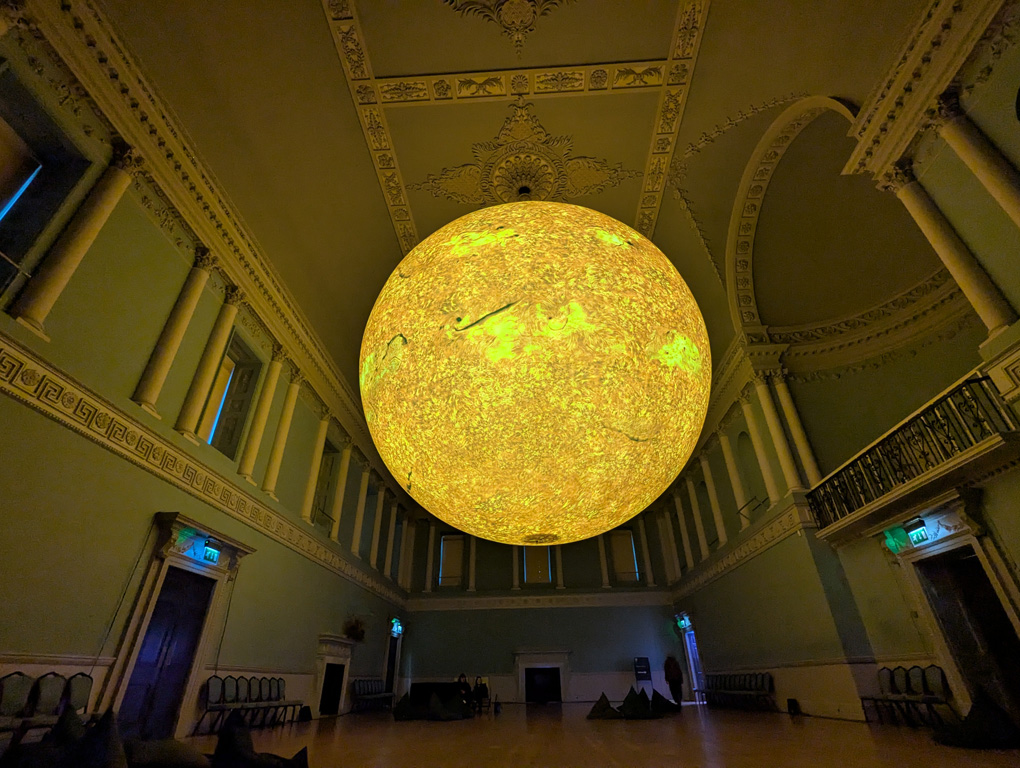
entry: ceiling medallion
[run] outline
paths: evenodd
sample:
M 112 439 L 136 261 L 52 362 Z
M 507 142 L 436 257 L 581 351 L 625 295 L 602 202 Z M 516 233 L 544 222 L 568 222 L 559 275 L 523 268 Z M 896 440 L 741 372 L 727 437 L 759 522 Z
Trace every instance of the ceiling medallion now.
M 548 14 L 557 7 L 576 0 L 442 0 L 461 15 L 478 15 L 502 27 L 504 34 L 512 40 L 519 57 L 521 53 L 526 35 L 533 32 L 538 18 Z
M 620 525 L 649 506 L 671 484 L 695 447 L 706 416 L 712 375 L 707 330 L 693 295 L 674 265 L 652 242 L 622 223 L 591 209 L 560 203 L 531 201 L 483 208 L 445 225 L 420 243 L 398 265 L 379 294 L 366 325 L 360 356 L 360 389 L 368 428 L 385 464 L 413 498 L 437 517 L 474 536 L 516 545 L 564 544 L 594 536 Z
M 571 157 L 573 139 L 568 136 L 551 136 L 532 112 L 532 105 L 519 98 L 511 107 L 513 114 L 506 119 L 495 140 L 472 144 L 472 151 L 476 162 L 442 170 L 439 175 L 429 174 L 425 181 L 410 185 L 409 189 L 423 191 L 461 203 L 489 205 L 528 200 L 560 201 L 598 193 L 608 188 L 617 186 L 622 180 L 641 175 L 640 171 L 622 169 L 622 164 L 610 165 L 607 161 L 589 157 Z

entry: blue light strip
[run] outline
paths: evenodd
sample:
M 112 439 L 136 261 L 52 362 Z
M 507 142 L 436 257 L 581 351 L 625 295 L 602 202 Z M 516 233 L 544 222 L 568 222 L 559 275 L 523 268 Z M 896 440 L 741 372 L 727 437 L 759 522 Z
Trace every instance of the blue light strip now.
M 220 402 L 217 411 L 210 433 L 207 443 L 211 444 L 213 438 L 214 438 L 226 399 L 229 392 L 232 380 L 236 367 L 230 371 L 230 373 Z
M 42 166 L 39 164 L 29 177 L 7 203 L 0 212 L 0 221 L 4 218 L 13 206 L 23 194 L 41 170 Z

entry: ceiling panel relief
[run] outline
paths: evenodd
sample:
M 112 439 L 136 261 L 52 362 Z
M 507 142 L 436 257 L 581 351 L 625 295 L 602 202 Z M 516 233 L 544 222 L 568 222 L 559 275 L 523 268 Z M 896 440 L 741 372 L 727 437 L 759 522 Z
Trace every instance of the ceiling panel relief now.
M 561 201 L 598 193 L 607 188 L 616 186 L 626 179 L 641 175 L 640 171 L 624 169 L 620 163 L 612 165 L 606 160 L 583 156 L 573 156 L 573 139 L 569 136 L 552 136 L 542 125 L 533 111 L 533 105 L 520 99 L 511 106 L 512 113 L 493 140 L 472 144 L 472 153 L 476 162 L 445 169 L 438 174 L 429 174 L 425 181 L 409 185 L 411 190 L 428 192 L 437 197 L 443 197 L 465 204 L 490 205 L 527 200 L 544 200 Z
M 461 15 L 467 16 L 475 15 L 502 28 L 503 34 L 511 40 L 518 55 L 522 52 L 527 35 L 534 31 L 539 18 L 548 14 L 560 6 L 576 2 L 576 0 L 442 0 L 445 4 Z
M 417 230 L 407 203 L 405 187 L 398 166 L 388 125 L 384 113 L 379 104 L 380 97 L 353 4 L 348 0 L 323 0 L 323 5 L 352 96 L 357 107 L 366 143 L 369 148 L 389 213 L 403 253 L 409 252 L 418 241 Z
M 671 51 L 654 126 L 644 176 L 644 184 L 634 225 L 636 229 L 650 239 L 654 232 L 682 118 L 686 107 L 690 81 L 693 73 L 709 10 L 709 0 L 690 0 L 680 4 Z
M 500 100 L 518 96 L 556 96 L 564 94 L 598 93 L 624 90 L 661 88 L 667 76 L 667 62 L 662 60 L 569 67 L 541 68 L 465 73 L 429 76 L 380 78 L 375 82 L 380 102 L 386 106 L 405 105 L 418 105 L 441 102 Z
M 830 110 L 840 113 L 852 123 L 853 115 L 843 104 L 827 97 L 812 97 L 798 102 L 783 112 L 762 138 L 755 150 L 740 182 L 731 217 L 726 253 L 727 291 L 730 297 L 734 327 L 743 331 L 750 344 L 769 342 L 766 330 L 762 325 L 754 292 L 753 269 L 754 240 L 763 201 L 775 169 L 792 142 L 811 122 L 824 112 Z

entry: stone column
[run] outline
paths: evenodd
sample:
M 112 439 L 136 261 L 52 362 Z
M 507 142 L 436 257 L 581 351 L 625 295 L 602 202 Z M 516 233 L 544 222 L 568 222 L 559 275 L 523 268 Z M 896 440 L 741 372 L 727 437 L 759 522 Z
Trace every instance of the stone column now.
M 727 542 L 727 535 L 712 471 L 707 457 L 704 450 L 699 457 L 705 480 L 707 489 L 713 518 L 716 528 L 718 540 L 717 548 L 722 548 Z
M 426 568 L 424 592 L 431 592 L 433 588 L 434 577 L 436 524 L 434 520 L 429 522 L 429 530 L 426 559 Z
M 607 557 L 604 534 L 601 534 L 597 537 L 598 541 L 601 575 L 602 581 L 602 588 L 606 589 L 611 588 L 609 577 Z
M 132 181 L 128 168 L 134 163 L 136 158 L 131 150 L 121 150 L 99 179 L 20 293 L 10 312 L 18 321 L 43 338 L 48 340 L 44 330 L 44 322 L 79 266 L 82 260 Z
M 650 552 L 644 519 L 644 514 L 638 516 L 637 522 L 642 553 L 642 558 L 645 574 L 646 585 L 650 587 L 656 586 L 650 558 Z
M 955 94 L 947 93 L 940 98 L 938 128 L 940 135 L 986 189 L 1018 227 L 1020 227 L 1020 174 L 974 123 L 966 116 Z
M 928 194 L 918 182 L 909 167 L 903 167 L 885 177 L 883 187 L 894 192 L 906 208 L 939 257 L 992 335 L 998 333 L 1018 319 L 1015 311 L 981 265 L 976 259 Z
M 407 569 L 404 573 L 404 587 L 409 593 L 411 590 L 411 585 L 414 580 L 414 537 L 418 527 L 415 523 L 413 518 L 408 520 L 409 523 L 407 531 Z
M 709 556 L 709 550 L 702 520 L 700 506 L 698 500 L 694 484 L 689 477 L 685 478 L 692 509 L 692 512 L 701 555 L 698 562 L 704 561 Z
M 561 545 L 554 545 L 554 556 L 557 574 L 556 589 L 565 589 L 564 580 Z
M 303 520 L 308 524 L 312 524 L 312 510 L 321 467 L 327 431 L 330 420 L 329 412 L 324 409 L 321 417 L 313 446 L 313 452 L 310 460 L 309 475 L 307 480 L 300 513 Z
M 230 339 L 239 304 L 245 296 L 238 288 L 230 286 L 226 290 L 226 296 L 212 329 L 176 422 L 175 429 L 191 442 L 198 444 L 199 440 L 195 432 L 223 357 Z
M 395 537 L 396 523 L 399 512 L 398 502 L 395 500 L 391 507 L 390 517 L 388 525 L 387 541 L 384 561 L 383 572 L 388 578 L 392 569 L 392 560 L 394 543 Z
M 780 464 L 788 490 L 803 490 L 803 486 L 781 422 L 765 374 L 757 373 L 754 379 L 754 384 Z
M 275 494 L 275 490 L 294 412 L 302 381 L 300 374 L 295 371 L 288 386 L 282 410 L 268 461 L 262 488 L 270 497 L 278 500 Z
M 511 549 L 512 549 L 513 566 L 512 575 L 512 590 L 520 590 L 520 547 L 516 545 L 512 545 Z
M 210 275 L 215 260 L 206 248 L 200 246 L 196 251 L 196 258 L 147 363 L 131 399 L 156 418 L 161 418 L 156 408 L 156 403 Z
M 339 542 L 339 530 L 343 509 L 352 453 L 354 449 L 349 437 L 345 435 L 346 442 L 341 451 L 340 462 L 337 481 L 332 501 L 330 514 L 332 521 L 330 539 L 335 542 Z
M 477 537 L 468 534 L 469 540 L 469 570 L 467 591 L 472 592 L 476 591 L 476 547 Z
M 668 545 L 668 557 L 673 566 L 674 580 L 679 580 L 682 572 L 679 557 L 679 553 L 676 544 L 675 534 L 672 522 L 672 518 L 668 511 L 663 510 L 662 518 Z
M 749 434 L 759 466 L 769 499 L 770 504 L 776 504 L 780 499 L 778 488 L 765 448 L 757 418 L 750 403 L 749 396 L 743 393 L 740 397 L 741 408 L 744 414 Z
M 694 560 L 688 531 L 679 490 L 675 485 L 672 490 L 673 501 L 680 533 L 685 562 L 688 571 L 694 567 Z
M 720 430 L 717 434 L 720 444 L 737 507 L 741 530 L 747 527 L 748 522 L 744 513 L 748 500 L 747 493 L 740 475 L 730 439 L 724 431 Z
M 381 535 L 382 518 L 385 499 L 385 486 L 380 485 L 373 522 L 373 529 L 370 547 L 370 567 L 377 569 L 378 554 Z
M 256 483 L 252 476 L 264 433 L 277 384 L 283 365 L 284 355 L 282 347 L 275 346 L 272 355 L 253 415 L 251 424 L 247 433 L 238 466 L 238 474 L 254 486 Z
M 360 541 L 362 532 L 367 495 L 370 478 L 372 471 L 367 464 L 367 460 L 362 456 L 358 457 L 364 459 L 366 465 L 362 472 L 351 544 L 351 553 L 360 558 Z
M 405 581 L 407 542 L 409 534 L 409 518 L 406 514 L 404 518 L 401 522 L 401 544 L 398 552 L 397 567 L 397 585 L 403 588 Z
M 773 374 L 772 379 L 785 419 L 790 428 L 796 450 L 799 456 L 810 486 L 818 485 L 822 478 L 809 442 L 786 380 L 785 372 L 780 371 Z

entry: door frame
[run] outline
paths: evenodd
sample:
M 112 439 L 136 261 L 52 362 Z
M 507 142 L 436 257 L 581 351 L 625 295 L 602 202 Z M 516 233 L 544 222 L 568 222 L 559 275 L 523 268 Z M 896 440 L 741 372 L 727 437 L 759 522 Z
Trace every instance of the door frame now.
M 903 570 L 910 588 L 909 598 L 932 639 L 935 659 L 944 671 L 955 701 L 959 704 L 961 714 L 966 715 L 972 704 L 969 689 L 945 638 L 940 622 L 925 593 L 915 564 L 931 557 L 969 546 L 973 549 L 1014 630 L 1020 638 L 1020 589 L 993 541 L 979 522 L 980 491 L 970 490 L 955 490 L 940 497 L 906 519 L 920 517 L 924 519 L 926 528 L 930 532 L 928 541 L 900 552 L 896 555 L 904 566 Z
M 188 735 L 191 726 L 182 716 L 197 699 L 212 642 L 224 625 L 227 606 L 241 558 L 256 551 L 250 547 L 176 512 L 156 514 L 146 541 L 146 550 L 150 552 L 148 562 L 140 559 L 131 580 L 139 582 L 136 599 L 130 610 L 115 655 L 115 660 L 97 700 L 100 711 L 112 708 L 115 712 L 119 711 L 168 570 L 175 567 L 209 578 L 214 582 L 200 636 L 195 651 L 181 703 L 175 718 L 173 732 L 175 739 Z M 214 543 L 221 553 L 216 563 L 204 560 L 207 543 Z

